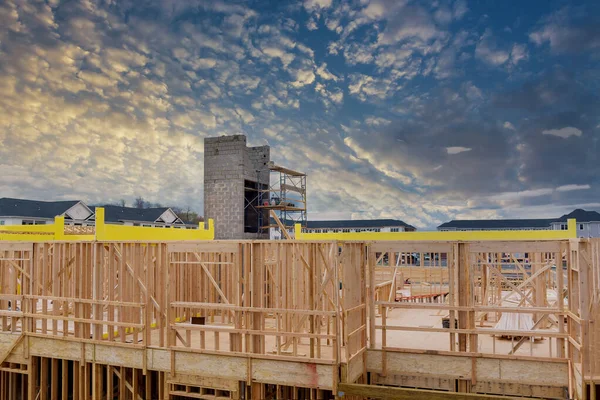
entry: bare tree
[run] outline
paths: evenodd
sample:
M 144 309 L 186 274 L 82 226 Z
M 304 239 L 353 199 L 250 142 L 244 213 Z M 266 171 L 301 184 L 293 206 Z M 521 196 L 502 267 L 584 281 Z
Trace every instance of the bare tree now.
M 138 196 L 134 201 L 134 207 L 137 208 L 141 209 L 146 208 L 146 203 L 142 196 Z

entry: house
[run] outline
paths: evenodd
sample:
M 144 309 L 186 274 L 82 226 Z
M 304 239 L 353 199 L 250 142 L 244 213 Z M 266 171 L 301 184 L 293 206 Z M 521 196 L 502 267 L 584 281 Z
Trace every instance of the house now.
M 65 224 L 72 225 L 94 225 L 93 216 L 93 212 L 87 205 L 82 202 L 77 200 L 67 201 L 41 201 L 10 198 L 0 198 L 0 225 L 35 225 L 52 224 L 56 216 L 65 216 Z
M 486 230 L 548 230 L 554 219 L 491 219 L 489 220 L 453 220 L 440 225 L 437 227 L 438 231 L 463 231 Z
M 186 228 L 186 224 L 182 221 L 172 209 L 168 207 L 150 208 L 142 208 L 124 207 L 112 205 L 105 205 L 101 206 L 93 206 L 94 212 L 96 207 L 102 207 L 105 211 L 105 223 L 128 225 L 133 226 L 158 227 L 177 227 Z
M 577 223 L 577 236 L 585 238 L 594 237 L 600 237 L 600 213 L 593 211 L 588 211 L 581 209 L 577 209 L 572 212 L 561 217 L 553 221 L 551 225 L 554 230 L 567 230 L 567 219 L 575 219 Z
M 160 227 L 197 228 L 197 225 L 186 225 L 170 207 L 150 208 L 143 208 L 123 207 L 111 205 L 95 206 L 87 206 L 84 202 L 76 200 L 68 201 L 43 201 L 8 198 L 0 198 L 0 225 L 32 225 L 53 224 L 55 216 L 65 216 L 65 225 L 95 226 L 95 207 L 103 207 L 105 211 L 105 222 L 111 224 L 118 224 L 134 226 Z
M 334 220 L 312 221 L 307 221 L 304 230 L 309 233 L 339 233 L 362 232 L 409 232 L 416 231 L 416 228 L 400 220 L 388 219 L 373 219 L 371 220 Z M 277 228 L 271 228 L 271 239 L 281 239 L 281 231 Z M 293 231 L 289 234 L 293 237 Z
M 454 220 L 441 224 L 436 228 L 440 231 L 465 231 L 488 230 L 567 230 L 567 219 L 575 219 L 577 224 L 577 236 L 582 238 L 595 237 L 600 237 L 600 213 L 593 211 L 588 211 L 581 209 L 577 209 L 559 218 L 541 219 L 504 219 L 482 220 Z

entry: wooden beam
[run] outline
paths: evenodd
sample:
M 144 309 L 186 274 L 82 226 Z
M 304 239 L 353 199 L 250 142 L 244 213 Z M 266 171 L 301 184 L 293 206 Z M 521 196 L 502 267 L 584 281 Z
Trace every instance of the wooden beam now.
M 270 216 L 274 219 L 282 233 L 285 237 L 288 240 L 292 239 L 291 238 L 286 228 L 282 223 L 276 214 L 272 209 L 270 212 Z
M 363 398 L 376 399 L 419 400 L 459 400 L 463 399 L 474 400 L 499 400 L 524 399 L 520 397 L 496 396 L 491 395 L 462 393 L 458 393 L 428 390 L 402 388 L 359 384 L 338 383 L 338 397 L 343 399 L 346 396 L 359 396 Z

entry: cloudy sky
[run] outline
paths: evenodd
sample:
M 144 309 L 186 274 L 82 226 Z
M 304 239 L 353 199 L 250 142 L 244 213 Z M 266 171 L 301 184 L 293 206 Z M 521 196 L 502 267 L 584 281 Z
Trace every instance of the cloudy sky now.
M 600 7 L 598 1 L 507 1 L 311 0 L 297 1 L 165 0 L 0 0 L 0 196 L 42 199 L 82 199 L 90 203 L 133 199 L 140 194 L 151 201 L 203 210 L 203 137 L 245 133 L 251 145 L 270 144 L 274 162 L 309 173 L 309 219 L 364 218 L 397 218 L 426 229 L 453 218 L 556 217 L 577 207 L 600 210 Z

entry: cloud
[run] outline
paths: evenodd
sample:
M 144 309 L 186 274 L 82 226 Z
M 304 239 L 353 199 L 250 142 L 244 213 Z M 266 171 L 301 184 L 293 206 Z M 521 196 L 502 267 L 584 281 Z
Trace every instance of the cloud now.
M 511 122 L 507 121 L 505 123 L 504 121 L 503 127 L 506 129 L 513 130 L 514 132 L 515 128 L 514 126 Z
M 600 47 L 600 20 L 597 5 L 590 4 L 585 7 L 576 8 L 567 6 L 542 18 L 538 24 L 537 28 L 529 34 L 529 39 L 538 46 L 549 44 L 551 50 L 556 53 L 576 53 L 597 51 Z
M 578 190 L 587 190 L 591 188 L 591 186 L 587 184 L 583 185 L 577 185 L 573 184 L 571 185 L 566 185 L 556 188 L 556 190 L 560 192 L 564 192 Z
M 451 155 L 458 154 L 463 152 L 467 152 L 473 150 L 470 148 L 458 146 L 452 146 L 450 147 L 446 147 L 446 152 Z
M 486 63 L 495 66 L 499 66 L 505 63 L 509 60 L 509 52 L 501 48 L 497 45 L 496 41 L 492 35 L 492 31 L 488 28 L 481 37 L 475 49 L 475 56 Z
M 387 119 L 379 117 L 368 117 L 364 120 L 366 124 L 372 126 L 384 126 L 388 125 L 392 122 L 391 121 Z
M 527 48 L 525 45 L 519 44 L 514 44 L 511 51 L 510 58 L 512 65 L 516 65 L 520 62 L 528 59 L 528 55 Z
M 147 0 L 142 7 L 135 2 L 104 2 L 93 0 L 70 3 L 3 1 L 0 8 L 0 130 L 0 191 L 11 196 L 38 198 L 76 198 L 96 202 L 143 195 L 147 200 L 202 209 L 203 137 L 245 133 L 252 144 L 271 144 L 273 161 L 311 174 L 310 215 L 333 215 L 330 204 L 336 204 L 336 217 L 399 218 L 416 225 L 432 227 L 451 216 L 502 216 L 505 212 L 540 214 L 545 210 L 562 211 L 574 204 L 593 205 L 600 194 L 597 127 L 600 120 L 600 102 L 595 90 L 597 72 L 578 58 L 567 61 L 553 55 L 566 53 L 563 36 L 541 35 L 539 42 L 519 43 L 515 31 L 492 34 L 491 25 L 503 27 L 467 8 L 466 1 L 438 1 L 435 6 L 407 0 L 338 1 L 310 2 L 254 11 L 255 2 Z M 578 9 L 569 7 L 565 27 L 590 36 L 575 36 L 593 58 L 593 30 Z M 566 129 L 579 129 L 577 139 L 561 140 L 540 132 Z M 519 32 L 541 32 L 554 21 L 542 18 L 535 26 L 519 26 Z M 467 18 L 475 24 L 468 30 L 456 21 Z M 307 30 L 323 28 L 319 35 Z M 545 65 L 541 73 L 531 67 Z
M 318 26 L 316 20 L 312 17 L 310 17 L 306 24 L 306 28 L 311 31 L 317 30 L 318 28 Z
M 455 19 L 460 20 L 469 10 L 467 6 L 466 0 L 458 0 L 454 3 L 453 10 L 453 15 Z
M 385 12 L 389 17 L 385 30 L 379 35 L 379 41 L 381 44 L 388 45 L 412 39 L 417 39 L 423 42 L 427 42 L 439 36 L 440 34 L 432 19 L 430 14 L 423 8 L 419 6 L 407 6 L 401 8 L 400 14 L 400 18 L 394 18 L 393 10 L 386 9 Z
M 332 4 L 332 0 L 304 0 L 304 7 L 308 9 L 321 8 L 327 8 L 331 6 Z
M 291 82 L 291 85 L 295 87 L 300 87 L 311 84 L 313 83 L 315 79 L 315 75 L 313 71 L 311 70 L 300 70 L 296 71 L 295 76 L 296 80 L 293 82 Z
M 547 188 L 543 188 L 541 189 L 526 190 L 517 192 L 506 192 L 494 195 L 493 198 L 496 201 L 501 201 L 499 202 L 505 201 L 518 200 L 523 198 L 534 197 L 547 196 L 552 194 L 554 190 Z
M 325 80 L 332 80 L 336 82 L 340 79 L 335 75 L 326 69 L 327 65 L 328 64 L 324 63 L 319 67 L 317 68 L 316 72 L 319 77 Z
M 550 135 L 560 137 L 565 139 L 570 137 L 572 136 L 576 136 L 578 137 L 582 135 L 582 131 L 576 128 L 572 127 L 563 127 L 565 128 L 555 129 L 544 130 L 543 129 L 542 134 L 546 135 Z
M 366 101 L 369 99 L 378 99 L 383 100 L 393 96 L 400 87 L 397 82 L 390 78 L 379 78 L 362 74 L 355 74 L 350 76 L 350 83 L 348 87 L 350 94 L 354 95 L 362 101 Z

